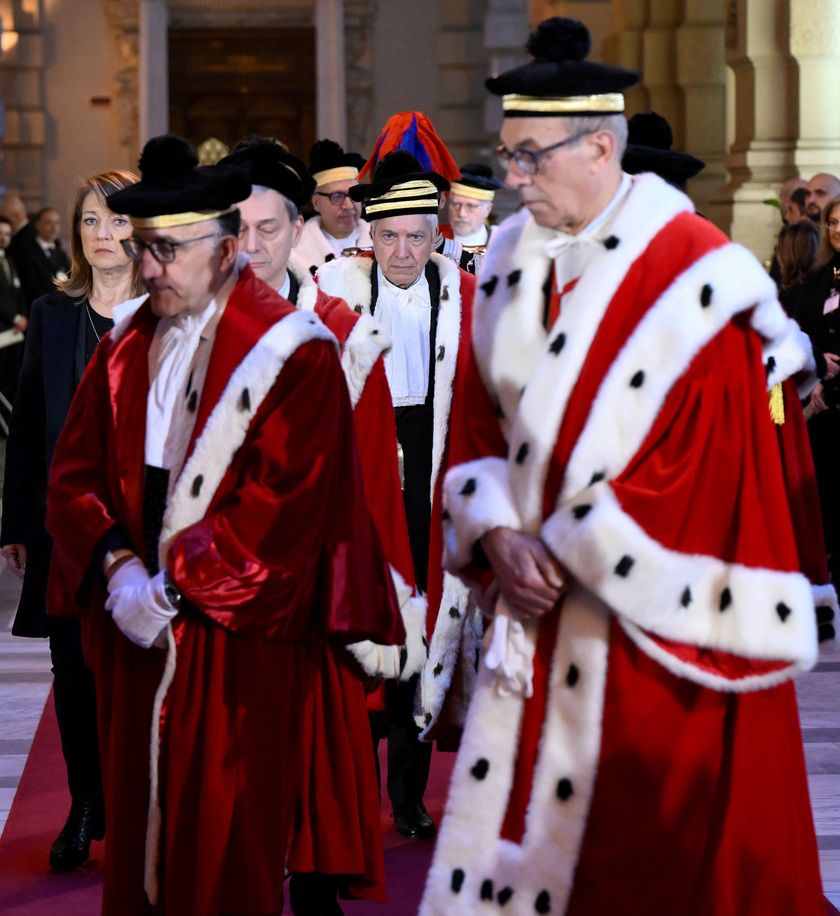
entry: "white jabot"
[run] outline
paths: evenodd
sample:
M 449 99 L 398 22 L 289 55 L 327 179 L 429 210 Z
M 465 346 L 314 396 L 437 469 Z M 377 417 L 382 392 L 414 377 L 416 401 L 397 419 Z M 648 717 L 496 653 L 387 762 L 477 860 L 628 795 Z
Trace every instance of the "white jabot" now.
M 612 199 L 601 213 L 578 233 L 574 235 L 559 231 L 544 244 L 546 253 L 555 263 L 556 288 L 561 291 L 573 280 L 580 277 L 603 242 L 609 235 L 611 227 L 620 205 L 631 189 L 633 179 L 624 172 L 619 187 Z
M 149 294 L 145 293 L 140 296 L 127 300 L 112 307 L 112 316 L 115 323 L 128 316 L 134 314 Z
M 431 314 L 430 290 L 423 271 L 417 279 L 407 290 L 390 283 L 377 265 L 378 293 L 375 315 L 378 321 L 386 328 L 393 342 L 391 349 L 382 356 L 394 406 L 422 405 L 428 393 L 429 377 Z
M 284 282 L 278 290 L 279 295 L 286 299 L 288 299 L 291 288 L 291 278 L 288 270 L 286 270 Z
M 465 247 L 469 247 L 482 246 L 487 244 L 488 234 L 487 226 L 482 224 L 477 230 L 467 235 L 455 235 L 455 239 Z
M 339 239 L 332 236 L 324 230 L 322 225 L 321 231 L 336 258 L 341 257 L 342 251 L 347 248 L 356 247 L 360 236 L 360 228 L 358 225 L 347 237 Z

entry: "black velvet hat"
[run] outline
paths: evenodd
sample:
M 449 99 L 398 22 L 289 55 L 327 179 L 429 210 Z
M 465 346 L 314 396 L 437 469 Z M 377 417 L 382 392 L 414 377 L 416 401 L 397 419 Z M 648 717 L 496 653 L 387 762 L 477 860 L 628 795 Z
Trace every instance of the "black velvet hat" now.
M 325 139 L 316 142 L 311 148 L 309 157 L 310 161 L 309 173 L 315 180 L 318 188 L 335 181 L 351 180 L 356 178 L 360 169 L 365 165 L 365 159 L 359 153 L 346 153 L 339 144 L 333 140 Z
M 250 180 L 242 171 L 232 166 L 198 166 L 198 157 L 192 146 L 180 137 L 169 134 L 151 139 L 145 146 L 139 160 L 140 182 L 110 195 L 105 202 L 115 212 L 129 215 L 135 228 L 170 228 L 214 219 L 234 209 L 236 203 L 250 196 Z
M 219 164 L 235 166 L 247 174 L 252 184 L 269 188 L 283 195 L 299 208 L 309 201 L 315 189 L 315 181 L 308 173 L 303 163 L 275 140 L 263 138 L 255 138 L 238 144 L 231 154 L 221 160 Z
M 450 190 L 450 182 L 436 172 L 422 171 L 422 167 L 414 155 L 404 150 L 396 150 L 387 154 L 379 161 L 370 184 L 353 186 L 348 193 L 352 200 L 363 202 L 361 217 L 367 221 L 412 214 L 437 214 L 439 210 L 440 192 Z
M 567 17 L 555 17 L 542 22 L 528 40 L 526 48 L 534 59 L 529 63 L 487 80 L 486 85 L 490 93 L 503 96 L 504 117 L 591 116 L 619 113 L 624 110 L 623 91 L 638 82 L 641 77 L 638 72 L 585 59 L 591 48 L 590 36 L 585 24 Z
M 451 192 L 462 196 L 485 202 L 493 202 L 496 190 L 503 189 L 504 185 L 494 176 L 491 168 L 485 164 L 470 163 L 460 168 L 461 175 L 460 179 L 452 183 Z
M 672 150 L 673 134 L 670 124 L 664 117 L 654 112 L 633 114 L 628 123 L 628 143 L 622 161 L 622 167 L 627 173 L 653 172 L 674 186 L 683 189 L 687 180 L 698 174 L 706 166 L 703 161 L 687 153 Z

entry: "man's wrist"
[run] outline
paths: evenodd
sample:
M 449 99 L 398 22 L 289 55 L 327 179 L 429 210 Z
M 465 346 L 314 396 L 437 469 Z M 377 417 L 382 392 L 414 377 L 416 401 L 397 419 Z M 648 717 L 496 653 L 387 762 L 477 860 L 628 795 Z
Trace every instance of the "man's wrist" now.
M 106 552 L 103 563 L 103 571 L 107 580 L 110 580 L 116 571 L 129 560 L 136 556 L 133 551 L 123 548 L 119 548 L 115 550 Z

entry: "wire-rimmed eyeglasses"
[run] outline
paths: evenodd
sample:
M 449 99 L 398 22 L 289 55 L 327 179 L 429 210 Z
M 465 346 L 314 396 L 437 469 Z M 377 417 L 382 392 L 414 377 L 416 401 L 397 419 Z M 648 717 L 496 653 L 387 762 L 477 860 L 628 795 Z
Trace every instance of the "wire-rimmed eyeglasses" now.
M 565 146 L 570 145 L 585 136 L 595 132 L 591 129 L 582 131 L 556 143 L 536 150 L 532 150 L 521 148 L 510 150 L 503 144 L 498 147 L 496 151 L 499 162 L 503 170 L 507 172 L 513 160 L 521 171 L 529 175 L 536 175 L 539 170 L 540 159 L 548 153 L 559 149 Z
M 131 259 L 138 262 L 142 260 L 144 252 L 148 250 L 159 264 L 173 263 L 179 248 L 197 241 L 218 237 L 218 233 L 212 233 L 206 235 L 181 241 L 171 241 L 164 239 L 160 239 L 147 243 L 134 236 L 121 240 L 121 244 L 127 256 Z
M 343 191 L 323 192 L 319 192 L 315 191 L 316 196 L 320 196 L 327 197 L 333 205 L 337 207 L 341 206 L 349 195 L 348 193 Z

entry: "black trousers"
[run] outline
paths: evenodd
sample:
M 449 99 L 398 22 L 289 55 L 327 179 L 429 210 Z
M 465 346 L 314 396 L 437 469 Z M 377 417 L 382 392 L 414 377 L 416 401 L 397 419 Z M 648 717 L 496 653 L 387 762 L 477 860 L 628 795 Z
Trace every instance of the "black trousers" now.
M 419 589 L 425 592 L 428 586 L 429 544 L 431 521 L 431 501 L 430 492 L 432 468 L 432 448 L 434 421 L 432 407 L 425 404 L 396 408 L 395 413 L 397 437 L 403 451 L 404 490 L 403 496 L 411 550 L 414 563 L 416 582 Z
M 102 796 L 102 779 L 99 752 L 94 677 L 83 658 L 79 620 L 47 616 L 47 620 L 54 682 L 54 700 L 63 753 L 66 763 L 70 793 L 73 800 L 84 802 L 94 801 Z
M 387 789 L 388 796 L 394 809 L 406 804 L 414 804 L 422 802 L 429 775 L 432 749 L 432 744 L 417 740 L 420 730 L 415 724 L 412 715 L 413 701 L 419 676 L 415 676 L 405 683 L 391 682 L 386 683 L 386 711 L 369 713 L 375 752 L 382 737 L 387 738 L 387 756 L 388 760 Z M 381 778 L 378 755 L 375 753 L 378 781 L 381 791 Z

